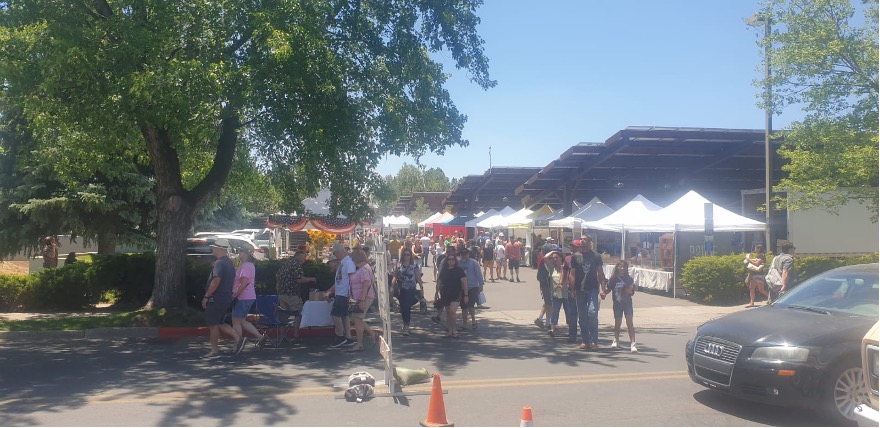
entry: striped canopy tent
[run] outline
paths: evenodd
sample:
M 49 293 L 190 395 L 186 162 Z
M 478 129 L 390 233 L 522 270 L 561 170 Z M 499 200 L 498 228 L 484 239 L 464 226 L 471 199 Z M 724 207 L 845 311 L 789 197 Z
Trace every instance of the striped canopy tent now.
M 355 229 L 355 223 L 343 217 L 325 216 L 313 215 L 315 216 L 305 216 L 278 214 L 269 215 L 267 222 L 267 227 L 275 228 L 283 226 L 288 228 L 289 231 L 296 232 L 304 230 L 320 230 L 328 233 L 339 234 L 351 234 Z

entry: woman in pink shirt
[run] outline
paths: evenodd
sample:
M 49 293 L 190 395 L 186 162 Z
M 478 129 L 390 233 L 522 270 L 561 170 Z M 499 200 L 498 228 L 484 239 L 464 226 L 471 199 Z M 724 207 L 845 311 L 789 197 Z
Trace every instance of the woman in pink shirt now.
M 257 330 L 246 318 L 256 299 L 256 295 L 254 286 L 255 276 L 255 266 L 253 262 L 253 256 L 248 250 L 239 249 L 239 259 L 241 263 L 236 272 L 235 280 L 233 286 L 233 296 L 232 319 L 233 328 L 238 334 L 240 338 L 236 344 L 235 351 L 236 354 L 240 353 L 246 342 L 247 336 L 256 339 L 261 339 L 262 337 Z
M 371 306 L 376 297 L 376 290 L 374 286 L 374 275 L 365 252 L 360 249 L 354 249 L 351 254 L 351 258 L 357 268 L 356 272 L 350 277 L 350 284 L 351 288 L 350 299 L 355 299 L 357 302 L 356 308 L 350 309 L 350 315 L 355 325 L 357 345 L 350 350 L 356 352 L 364 350 L 364 334 L 367 333 L 370 337 L 372 344 L 375 339 L 373 331 L 371 330 L 364 319 L 366 313 Z

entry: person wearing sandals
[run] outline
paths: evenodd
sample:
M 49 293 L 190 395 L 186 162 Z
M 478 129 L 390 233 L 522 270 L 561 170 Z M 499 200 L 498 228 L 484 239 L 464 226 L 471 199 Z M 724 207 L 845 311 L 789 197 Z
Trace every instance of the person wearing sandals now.
M 370 343 L 375 343 L 375 334 L 369 327 L 364 318 L 376 297 L 376 290 L 374 286 L 375 281 L 373 272 L 366 254 L 362 249 L 354 249 L 350 255 L 357 269 L 351 277 L 351 298 L 356 299 L 357 303 L 356 307 L 352 310 L 350 315 L 355 325 L 356 345 L 350 350 L 353 352 L 364 351 L 364 334 L 370 335 Z
M 611 290 L 615 323 L 614 332 L 614 338 L 611 347 L 617 349 L 619 342 L 620 329 L 622 320 L 625 316 L 630 342 L 630 350 L 634 353 L 638 352 L 636 344 L 634 327 L 633 322 L 633 297 L 635 290 L 634 282 L 629 273 L 629 266 L 626 261 L 622 260 L 615 265 L 614 273 L 607 279 L 607 283 Z M 603 290 L 600 295 L 603 300 L 608 293 L 606 290 Z
M 263 337 L 251 323 L 246 318 L 256 300 L 256 295 L 254 286 L 255 278 L 255 267 L 252 253 L 246 249 L 239 249 L 239 255 L 240 265 L 236 271 L 235 280 L 233 288 L 232 327 L 235 332 L 240 336 L 236 343 L 235 354 L 240 353 L 244 346 L 249 335 L 252 338 L 262 340 Z
M 477 247 L 473 247 L 471 250 L 466 249 L 462 252 L 459 261 L 461 268 L 465 271 L 468 286 L 467 291 L 467 295 L 468 299 L 462 304 L 462 315 L 463 323 L 461 329 L 463 330 L 467 324 L 467 317 L 470 313 L 472 329 L 477 329 L 477 323 L 475 317 L 475 304 L 478 302 L 480 293 L 483 292 L 484 279 L 480 270 L 480 265 L 477 261 L 470 257 L 470 253 L 479 251 Z
M 409 326 L 410 326 L 412 305 L 416 302 L 417 285 L 424 290 L 421 273 L 419 267 L 415 264 L 411 250 L 405 248 L 401 254 L 400 264 L 395 270 L 392 280 L 392 287 L 395 287 L 399 291 L 398 298 L 400 305 L 400 311 L 403 323 L 403 329 L 402 334 L 407 337 L 410 333 Z
M 460 302 L 468 303 L 468 292 L 467 275 L 463 269 L 459 266 L 458 259 L 454 256 L 448 255 L 444 260 L 445 266 L 440 272 L 438 276 L 438 296 L 441 307 L 446 307 L 447 311 L 447 337 L 457 338 L 458 336 L 456 325 L 456 315 Z

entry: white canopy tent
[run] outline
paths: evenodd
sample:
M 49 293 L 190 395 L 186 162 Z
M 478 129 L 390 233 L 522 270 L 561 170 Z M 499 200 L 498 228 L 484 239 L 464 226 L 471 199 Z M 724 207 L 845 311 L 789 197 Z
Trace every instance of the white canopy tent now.
M 498 211 L 494 209 L 490 209 L 490 210 L 484 213 L 476 215 L 475 218 L 470 220 L 465 223 L 465 227 L 470 228 L 476 228 L 479 222 L 486 219 L 498 214 Z
M 407 228 L 411 225 L 411 220 L 407 217 L 402 215 L 400 216 L 384 216 L 382 222 L 384 227 L 396 229 L 397 228 Z
M 638 232 L 699 232 L 705 229 L 705 204 L 711 202 L 695 191 L 690 191 L 666 207 L 641 218 L 632 218 L 623 225 L 627 231 Z M 713 203 L 713 231 L 726 232 L 761 231 L 765 227 L 764 223 L 734 213 Z
M 573 228 L 585 222 L 597 220 L 609 215 L 615 212 L 595 196 L 593 199 L 571 215 L 571 216 L 556 220 L 552 220 L 548 223 L 550 227 L 567 228 Z
M 443 213 L 437 212 L 421 222 L 417 223 L 417 227 L 422 228 L 424 228 L 426 224 L 432 224 L 439 218 L 443 215 Z
M 646 219 L 654 218 L 661 207 L 641 195 L 638 195 L 618 210 L 605 217 L 598 220 L 585 222 L 582 226 L 586 228 L 610 231 L 621 231 L 628 229 L 626 225 L 642 222 Z
M 627 221 L 623 223 L 616 223 L 606 222 L 606 230 L 616 230 L 632 232 L 673 232 L 673 273 L 678 271 L 677 233 L 682 232 L 701 232 L 705 230 L 705 204 L 710 203 L 706 198 L 694 191 L 690 191 L 663 209 L 645 213 L 641 216 L 630 215 L 624 216 L 625 212 L 619 217 Z M 724 232 L 759 231 L 764 229 L 764 223 L 738 215 L 713 203 L 712 207 L 713 215 L 713 231 Z M 676 287 L 673 286 L 673 297 L 676 297 Z M 634 211 L 638 208 L 630 208 L 629 211 Z
M 478 222 L 477 227 L 485 228 L 489 228 L 502 227 L 502 224 L 506 225 L 505 218 L 517 212 L 517 211 L 507 205 L 506 207 L 494 215 Z
M 495 227 L 510 228 L 517 228 L 526 229 L 531 226 L 532 219 L 529 216 L 535 211 L 525 208 L 520 210 L 509 216 L 504 218 L 500 225 Z

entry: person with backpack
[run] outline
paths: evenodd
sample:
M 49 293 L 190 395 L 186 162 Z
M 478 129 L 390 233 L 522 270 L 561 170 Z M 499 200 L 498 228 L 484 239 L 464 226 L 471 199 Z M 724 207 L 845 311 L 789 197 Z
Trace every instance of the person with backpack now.
M 574 288 L 579 322 L 581 329 L 582 341 L 578 349 L 585 350 L 598 350 L 598 314 L 600 305 L 599 298 L 600 290 L 605 295 L 606 280 L 602 266 L 601 256 L 592 249 L 592 238 L 586 234 L 581 240 L 577 240 L 572 243 L 574 253 L 571 258 L 571 270 L 569 274 L 569 282 Z
M 765 279 L 770 295 L 770 302 L 774 302 L 784 293 L 790 289 L 793 284 L 794 274 L 794 264 L 793 253 L 796 248 L 792 242 L 784 240 L 779 243 L 780 254 L 774 257 L 771 264 Z
M 495 282 L 494 259 L 495 259 L 494 252 L 495 247 L 493 242 L 489 239 L 486 239 L 482 248 L 482 254 L 483 276 L 485 278 L 487 270 L 488 270 L 491 282 Z

